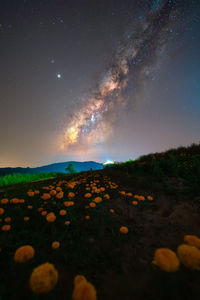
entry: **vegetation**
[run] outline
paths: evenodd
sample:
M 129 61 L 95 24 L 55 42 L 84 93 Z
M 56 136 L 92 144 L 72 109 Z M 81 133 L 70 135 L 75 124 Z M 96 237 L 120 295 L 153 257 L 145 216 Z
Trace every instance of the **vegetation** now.
M 176 149 L 171 149 L 165 152 L 161 153 L 155 153 L 143 156 L 138 159 L 134 161 L 130 160 L 124 163 L 106 166 L 107 170 L 109 168 L 109 173 L 117 176 L 119 175 L 121 181 L 125 177 L 127 182 L 131 182 L 136 181 L 142 187 L 147 186 L 151 186 L 155 191 L 166 189 L 168 189 L 167 184 L 168 180 L 174 181 L 174 186 L 170 186 L 176 190 L 177 190 L 177 185 L 184 185 L 184 189 L 180 188 L 180 192 L 188 193 L 192 193 L 194 195 L 199 193 L 200 189 L 200 145 L 194 144 L 188 147 L 180 147 Z
M 48 173 L 30 174 L 17 174 L 7 175 L 3 177 L 0 177 L 0 187 L 8 186 L 9 185 L 21 183 L 34 181 L 43 179 L 47 178 L 56 177 L 57 175 L 58 174 L 51 172 L 53 173 Z
M 57 177 L 43 181 L 23 183 L 7 187 L 0 194 L 0 268 L 5 271 L 0 272 L 0 298 L 5 299 L 74 299 L 84 299 L 81 293 L 86 290 L 92 300 L 107 300 L 113 299 L 118 300 L 140 299 L 145 300 L 161 300 L 174 299 L 178 300 L 199 299 L 200 287 L 200 193 L 198 188 L 194 189 L 190 176 L 190 168 L 186 169 L 183 163 L 184 174 L 179 172 L 177 163 L 183 155 L 174 155 L 175 159 L 163 154 L 164 159 L 159 159 L 160 154 L 154 159 L 145 158 L 107 167 L 103 170 L 83 172 L 76 174 L 61 174 Z M 199 153 L 186 155 L 188 161 L 192 157 L 198 157 Z
M 66 169 L 64 169 L 68 172 L 70 173 L 68 174 L 73 174 L 78 172 L 76 171 L 73 163 L 70 163 Z

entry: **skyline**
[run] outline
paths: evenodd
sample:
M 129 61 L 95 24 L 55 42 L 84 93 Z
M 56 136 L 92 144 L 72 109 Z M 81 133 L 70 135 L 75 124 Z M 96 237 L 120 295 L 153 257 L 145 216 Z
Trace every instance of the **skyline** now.
M 0 104 L 0 167 L 35 167 L 58 162 L 73 161 L 90 161 L 105 162 L 106 160 L 123 161 L 136 158 L 144 154 L 163 151 L 172 148 L 199 142 L 200 122 L 200 87 L 199 83 L 200 73 L 200 40 L 198 34 L 200 27 L 200 1 L 179 1 L 174 0 L 164 1 L 98 1 L 56 1 L 52 0 L 36 1 L 29 0 L 19 1 L 8 1 L 0 2 L 0 63 L 1 67 L 0 78 L 1 83 Z

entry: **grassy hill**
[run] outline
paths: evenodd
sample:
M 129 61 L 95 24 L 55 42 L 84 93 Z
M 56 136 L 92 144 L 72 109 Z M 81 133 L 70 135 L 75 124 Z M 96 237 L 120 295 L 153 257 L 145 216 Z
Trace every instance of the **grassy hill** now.
M 136 161 L 113 165 L 99 171 L 87 172 L 69 176 L 62 175 L 57 178 L 36 182 L 19 184 L 5 189 L 0 195 L 1 228 L 0 243 L 0 269 L 0 295 L 2 299 L 72 299 L 73 287 L 73 280 L 77 274 L 83 275 L 95 286 L 99 300 L 117 299 L 156 300 L 174 299 L 178 300 L 199 299 L 200 291 L 200 271 L 191 269 L 184 265 L 185 260 L 180 260 L 180 268 L 174 273 L 167 272 L 152 263 L 156 249 L 161 248 L 168 248 L 176 252 L 178 246 L 184 243 L 184 235 L 195 235 L 200 237 L 200 193 L 198 184 L 199 176 L 199 150 L 192 154 L 190 148 L 184 148 L 186 155 L 182 155 L 183 151 L 175 150 L 169 155 L 165 153 L 146 156 Z M 37 295 L 29 287 L 30 276 L 34 268 L 46 262 L 53 263 L 58 273 L 58 281 L 50 293 Z M 17 248 L 24 245 L 31 245 L 35 251 L 34 257 L 27 262 L 21 263 L 14 261 L 14 255 Z M 195 248 L 197 252 L 195 264 L 198 270 L 200 264 L 200 251 Z M 56 217 L 53 222 L 48 222 L 48 215 L 52 211 Z M 60 247 L 52 250 L 52 243 L 56 241 L 60 242 Z M 124 234 L 119 230 L 123 225 L 128 229 L 128 233 Z M 8 231 L 3 231 L 6 224 L 11 226 Z M 169 260 L 165 260 L 165 265 L 170 266 Z

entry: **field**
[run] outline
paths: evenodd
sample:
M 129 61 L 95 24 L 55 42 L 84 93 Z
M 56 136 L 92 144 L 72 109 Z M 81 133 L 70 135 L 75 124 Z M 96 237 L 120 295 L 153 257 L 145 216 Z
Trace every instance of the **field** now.
M 26 182 L 30 182 L 39 180 L 47 178 L 56 177 L 57 175 L 58 174 L 51 172 L 53 173 L 48 173 L 30 174 L 13 174 L 0 177 L 0 188 L 6 186 L 12 185 L 14 184 Z
M 155 156 L 152 161 L 149 157 L 135 162 L 111 166 L 99 171 L 85 172 L 69 176 L 63 176 L 43 181 L 18 184 L 4 189 L 0 194 L 1 229 L 0 240 L 0 299 L 72 299 L 74 277 L 78 274 L 84 275 L 95 287 L 98 299 L 102 300 L 115 299 L 157 300 L 174 299 L 178 300 L 199 299 L 200 291 L 200 257 L 194 258 L 196 264 L 193 268 L 181 261 L 180 266 L 176 272 L 168 272 L 159 266 L 152 263 L 156 249 L 161 248 L 168 248 L 176 252 L 179 245 L 183 244 L 185 235 L 194 235 L 200 238 L 200 195 L 198 183 L 198 165 L 184 164 L 182 158 L 187 162 L 198 161 L 198 154 L 187 154 L 181 157 L 180 152 L 173 157 L 162 159 Z M 53 264 L 58 272 L 58 280 L 55 286 L 50 292 L 42 294 L 35 293 L 30 287 L 30 277 L 34 268 L 46 262 Z M 35 251 L 34 255 L 30 260 L 21 263 L 14 260 L 16 250 L 23 245 L 31 245 Z M 174 164 L 180 164 L 175 169 Z M 60 243 L 52 245 L 55 241 Z M 166 264 L 170 266 L 170 260 Z

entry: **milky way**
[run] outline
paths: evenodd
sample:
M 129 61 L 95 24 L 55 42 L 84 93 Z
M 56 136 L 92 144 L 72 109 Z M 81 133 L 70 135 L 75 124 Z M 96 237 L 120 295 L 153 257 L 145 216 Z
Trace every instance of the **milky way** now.
M 175 33 L 179 17 L 179 12 L 176 1 L 161 1 L 155 0 L 149 5 L 149 9 L 129 24 L 123 38 L 115 52 L 109 67 L 105 72 L 104 75 L 97 84 L 97 88 L 91 93 L 91 96 L 81 102 L 79 109 L 72 114 L 67 116 L 67 125 L 65 129 L 60 147 L 63 150 L 67 150 L 71 147 L 73 148 L 77 145 L 97 145 L 106 141 L 109 136 L 112 135 L 112 129 L 116 120 L 120 117 L 120 113 L 129 103 L 138 101 L 138 99 L 146 81 L 150 80 L 154 80 L 154 71 L 158 64 L 159 60 L 164 54 L 168 42 L 172 37 L 173 32 Z

